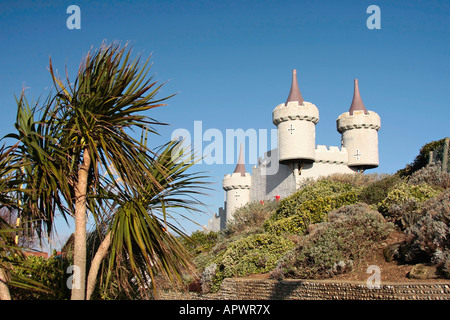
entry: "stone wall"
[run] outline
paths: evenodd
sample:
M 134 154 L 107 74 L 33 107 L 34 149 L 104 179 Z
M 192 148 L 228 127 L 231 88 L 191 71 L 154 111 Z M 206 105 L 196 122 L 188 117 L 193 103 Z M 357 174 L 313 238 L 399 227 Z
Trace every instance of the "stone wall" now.
M 450 300 L 450 281 L 428 282 L 418 283 L 414 282 L 406 283 L 382 283 L 378 289 L 370 289 L 364 282 L 357 282 L 345 281 L 335 282 L 328 280 L 285 280 L 281 281 L 273 280 L 242 279 L 225 279 L 221 286 L 221 290 L 215 294 L 208 294 L 204 295 L 192 293 L 165 293 L 159 298 L 169 300 L 173 299 L 186 300 Z

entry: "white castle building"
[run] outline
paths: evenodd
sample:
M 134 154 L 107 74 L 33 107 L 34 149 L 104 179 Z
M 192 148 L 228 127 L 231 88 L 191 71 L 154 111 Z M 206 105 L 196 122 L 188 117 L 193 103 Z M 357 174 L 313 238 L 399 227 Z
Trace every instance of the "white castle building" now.
M 319 110 L 314 104 L 304 101 L 298 86 L 296 70 L 293 70 L 291 89 L 286 102 L 279 105 L 273 110 L 273 124 L 277 126 L 278 142 L 278 148 L 267 152 L 263 157 L 258 159 L 258 165 L 253 166 L 251 175 L 245 169 L 242 145 L 237 165 L 233 173 L 225 175 L 223 182 L 223 188 L 225 192 L 225 201 L 224 208 L 219 208 L 219 212 L 208 223 L 207 230 L 217 231 L 225 228 L 227 223 L 231 220 L 236 209 L 250 202 L 272 200 L 289 196 L 299 188 L 301 181 L 307 178 L 316 178 L 336 173 L 354 173 L 377 167 L 379 163 L 378 150 L 378 131 L 380 127 L 380 118 L 378 114 L 365 108 L 361 98 L 357 79 L 354 80 L 354 89 L 353 98 L 349 111 L 341 114 L 337 119 L 337 131 L 342 135 L 340 147 L 316 145 L 315 136 L 315 127 L 319 120 Z

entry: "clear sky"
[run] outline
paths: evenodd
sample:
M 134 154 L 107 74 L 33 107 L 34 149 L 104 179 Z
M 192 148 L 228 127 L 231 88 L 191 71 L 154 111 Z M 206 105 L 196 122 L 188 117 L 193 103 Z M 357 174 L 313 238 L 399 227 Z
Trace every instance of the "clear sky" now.
M 193 132 L 194 121 L 202 121 L 203 130 L 217 129 L 225 134 L 226 129 L 273 129 L 272 110 L 285 101 L 289 93 L 292 69 L 297 69 L 300 89 L 305 100 L 314 103 L 320 110 L 320 120 L 316 127 L 316 143 L 340 147 L 340 136 L 336 129 L 336 118 L 350 107 L 353 91 L 353 79 L 358 78 L 362 98 L 367 109 L 377 112 L 381 118 L 379 137 L 380 166 L 370 172 L 392 173 L 411 162 L 425 143 L 449 136 L 450 66 L 450 1 L 388 1 L 382 0 L 360 1 L 244 1 L 181 1 L 0 1 L 0 107 L 0 137 L 13 130 L 16 108 L 14 97 L 25 87 L 30 100 L 36 99 L 51 88 L 52 83 L 47 69 L 50 55 L 55 66 L 63 76 L 66 65 L 72 80 L 80 62 L 89 49 L 98 47 L 103 40 L 129 42 L 133 45 L 133 52 L 152 57 L 152 71 L 158 81 L 166 82 L 159 96 L 179 93 L 166 106 L 149 112 L 149 116 L 171 125 L 159 129 L 161 136 L 152 138 L 151 144 L 157 146 L 169 140 L 174 129 L 183 128 Z M 215 185 L 205 201 L 210 215 L 223 205 L 222 177 L 234 170 L 235 164 L 196 165 L 195 170 L 208 171 Z M 68 29 L 66 23 L 71 14 L 65 12 L 70 5 L 78 5 L 81 11 L 81 29 Z M 371 14 L 365 12 L 370 5 L 377 5 L 381 12 L 381 29 L 369 29 L 365 23 Z M 192 217 L 204 225 L 210 217 L 206 214 Z M 199 228 L 184 222 L 188 231 Z M 62 225 L 59 229 L 62 237 L 67 232 Z

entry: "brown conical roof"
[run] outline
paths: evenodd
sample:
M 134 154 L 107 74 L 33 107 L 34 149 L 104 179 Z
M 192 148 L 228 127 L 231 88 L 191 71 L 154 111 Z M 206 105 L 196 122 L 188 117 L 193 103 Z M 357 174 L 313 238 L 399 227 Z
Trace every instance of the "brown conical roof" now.
M 240 152 L 238 162 L 234 171 L 234 173 L 241 173 L 241 176 L 245 176 L 246 171 L 245 170 L 245 165 L 243 149 L 243 145 L 241 143 L 240 148 Z
M 297 78 L 296 69 L 293 69 L 292 80 L 290 92 L 286 102 L 287 105 L 289 103 L 287 102 L 297 101 L 299 104 L 300 105 L 302 104 L 304 100 L 299 89 Z
M 352 115 L 354 111 L 364 111 L 365 114 L 368 114 L 368 112 L 363 103 L 361 98 L 359 90 L 358 79 L 354 79 L 354 90 L 353 99 L 349 110 L 349 114 Z

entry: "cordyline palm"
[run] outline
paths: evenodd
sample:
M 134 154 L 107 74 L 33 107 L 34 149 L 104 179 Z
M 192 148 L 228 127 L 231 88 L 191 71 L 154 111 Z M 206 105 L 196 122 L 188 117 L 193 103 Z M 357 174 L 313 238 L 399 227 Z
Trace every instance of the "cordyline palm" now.
M 79 69 L 75 82 L 71 85 L 68 78 L 66 85 L 56 76 L 50 60 L 50 70 L 57 92 L 56 99 L 50 103 L 55 105 L 54 117 L 58 119 L 60 132 L 58 143 L 64 154 L 57 162 L 68 164 L 63 172 L 72 188 L 73 196 L 75 227 L 74 256 L 74 265 L 78 267 L 81 286 L 72 288 L 72 299 L 84 299 L 86 280 L 86 230 L 87 208 L 92 212 L 97 224 L 103 219 L 98 209 L 101 202 L 96 201 L 103 197 L 105 187 L 100 176 L 104 172 L 116 189 L 137 190 L 151 189 L 156 193 L 164 191 L 164 187 L 155 176 L 155 168 L 159 171 L 164 171 L 164 166 L 155 166 L 155 154 L 143 143 L 133 138 L 129 133 L 129 128 L 148 129 L 150 125 L 160 123 L 143 115 L 142 112 L 161 105 L 161 101 L 168 98 L 156 100 L 155 96 L 161 86 L 156 86 L 151 77 L 147 80 L 148 60 L 141 67 L 139 57 L 130 62 L 130 52 L 116 44 L 112 45 L 103 46 L 98 50 L 88 54 Z M 123 184 L 119 185 L 114 178 L 110 167 L 114 167 Z
M 16 100 L 18 108 L 15 126 L 17 133 L 8 134 L 3 138 L 12 138 L 18 141 L 14 152 L 16 157 L 21 160 L 20 165 L 19 175 L 22 179 L 21 183 L 22 191 L 17 193 L 21 207 L 18 215 L 21 220 L 21 226 L 30 232 L 36 231 L 41 239 L 43 229 L 46 230 L 47 236 L 52 236 L 54 216 L 58 210 L 65 219 L 73 207 L 71 195 L 71 187 L 64 173 L 64 168 L 68 166 L 64 151 L 59 143 L 62 137 L 62 122 L 56 119 L 52 103 L 53 99 L 50 94 L 43 104 L 47 107 L 41 109 L 38 102 L 31 108 L 23 91 L 20 98 Z
M 202 177 L 197 173 L 187 173 L 188 169 L 192 166 L 193 162 L 187 163 L 173 156 L 178 146 L 175 142 L 171 142 L 159 152 L 157 156 L 148 167 L 152 178 L 162 187 L 158 189 L 144 183 L 147 179 L 144 175 L 140 176 L 143 182 L 135 188 L 129 188 L 117 190 L 108 198 L 113 199 L 113 207 L 112 213 L 108 218 L 108 225 L 104 233 L 104 238 L 92 261 L 87 284 L 87 298 L 89 299 L 93 293 L 100 264 L 109 252 L 109 258 L 103 263 L 102 286 L 106 291 L 112 277 L 116 280 L 115 285 L 129 296 L 135 294 L 129 281 L 130 275 L 133 275 L 141 297 L 148 297 L 147 286 L 152 287 L 155 298 L 157 293 L 159 279 L 167 283 L 182 284 L 182 273 L 194 275 L 195 270 L 184 247 L 176 237 L 186 238 L 185 233 L 173 223 L 172 214 L 173 210 L 178 214 L 179 209 L 193 211 L 199 211 L 201 204 L 196 198 L 206 187 Z

